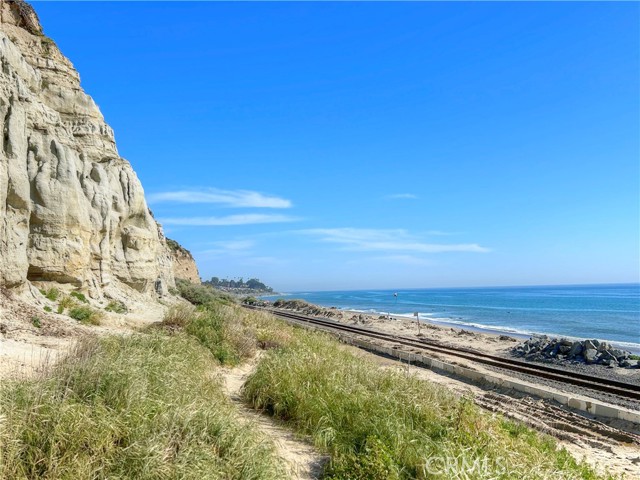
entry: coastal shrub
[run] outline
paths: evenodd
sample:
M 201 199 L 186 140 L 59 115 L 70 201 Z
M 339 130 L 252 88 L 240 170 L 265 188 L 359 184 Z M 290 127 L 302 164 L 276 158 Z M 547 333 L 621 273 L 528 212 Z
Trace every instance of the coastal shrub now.
M 44 311 L 49 313 L 52 312 L 52 308 L 49 306 L 45 306 L 43 307 Z
M 100 312 L 88 306 L 75 306 L 69 310 L 69 316 L 74 319 L 84 324 L 96 325 L 100 325 L 103 314 Z
M 587 465 L 577 463 L 566 451 L 558 449 L 552 438 L 484 413 L 469 400 L 457 398 L 446 389 L 398 371 L 382 370 L 375 364 L 355 355 L 325 335 L 295 330 L 293 339 L 281 348 L 271 350 L 245 384 L 242 395 L 249 404 L 286 422 L 301 434 L 310 436 L 317 447 L 331 455 L 325 474 L 332 479 L 488 478 L 520 478 L 524 479 L 573 478 L 593 479 L 599 478 Z
M 278 480 L 285 477 L 280 462 L 273 453 L 273 446 L 250 425 L 237 420 L 232 406 L 223 393 L 220 381 L 210 375 L 217 365 L 206 350 L 186 335 L 167 336 L 139 334 L 86 340 L 39 380 L 0 383 L 0 479 L 48 478 L 53 479 L 108 478 L 149 480 L 153 479 Z
M 216 303 L 211 303 L 197 309 L 192 306 L 182 304 L 173 306 L 168 309 L 160 326 L 174 330 L 180 330 L 195 338 L 212 353 L 215 358 L 222 364 L 235 365 L 244 359 L 252 357 L 255 353 L 256 338 L 250 323 L 243 320 L 245 313 L 237 306 L 227 306 Z
M 58 314 L 62 314 L 64 311 L 64 306 L 62 305 L 58 305 L 57 310 L 56 310 Z
M 124 314 L 128 312 L 128 308 L 127 307 L 123 302 L 116 300 L 111 300 L 107 305 L 105 308 L 106 311 L 120 314 Z
M 176 279 L 176 286 L 180 295 L 189 302 L 195 305 L 206 305 L 216 303 L 220 303 L 228 305 L 235 303 L 234 299 L 231 296 L 218 291 L 211 286 L 206 284 L 194 284 L 182 279 Z
M 85 295 L 79 292 L 75 291 L 74 291 L 70 293 L 70 296 L 73 297 L 83 303 L 88 303 L 88 301 Z
M 46 290 L 44 289 L 40 289 L 40 293 L 48 299 L 48 300 L 55 301 L 59 298 L 60 294 L 60 292 L 57 288 L 53 287 L 50 288 Z
M 188 304 L 181 303 L 181 304 L 172 305 L 165 313 L 162 323 L 165 326 L 184 328 L 191 320 L 194 316 L 198 315 L 195 307 Z
M 74 307 L 78 305 L 76 301 L 70 296 L 64 296 L 59 302 L 59 310 L 62 308 L 62 311 L 57 311 L 59 312 L 57 313 L 61 313 L 66 309 Z
M 242 303 L 246 305 L 255 305 L 259 303 L 259 300 L 252 296 L 248 296 L 248 297 L 243 298 Z
M 40 318 L 36 316 L 35 316 L 31 318 L 31 322 L 33 326 L 37 328 L 41 328 L 42 327 L 42 323 Z

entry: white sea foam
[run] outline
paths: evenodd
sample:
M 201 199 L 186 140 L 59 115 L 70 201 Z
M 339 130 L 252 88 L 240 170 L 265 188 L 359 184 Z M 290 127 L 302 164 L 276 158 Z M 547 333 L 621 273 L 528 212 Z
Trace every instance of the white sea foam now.
M 433 323 L 437 325 L 445 326 L 449 325 L 459 328 L 471 328 L 481 332 L 490 333 L 500 333 L 509 334 L 521 337 L 541 336 L 545 335 L 552 338 L 566 338 L 573 341 L 581 340 L 585 340 L 585 337 L 578 337 L 551 332 L 538 332 L 502 326 L 496 326 L 458 320 L 445 317 L 433 317 L 434 314 L 429 312 L 419 312 L 419 318 L 427 323 Z M 608 342 L 616 347 L 634 352 L 640 352 L 640 343 L 615 341 L 616 340 L 600 339 Z M 388 316 L 389 312 L 378 311 L 373 309 L 365 310 L 361 310 L 349 308 L 341 308 L 341 310 L 369 314 L 374 314 Z M 391 317 L 397 317 L 411 320 L 415 320 L 415 316 L 413 312 L 411 313 L 391 313 Z

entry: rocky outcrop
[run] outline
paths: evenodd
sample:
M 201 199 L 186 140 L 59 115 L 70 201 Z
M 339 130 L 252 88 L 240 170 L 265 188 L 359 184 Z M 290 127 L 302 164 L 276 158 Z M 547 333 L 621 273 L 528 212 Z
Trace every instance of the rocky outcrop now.
M 194 259 L 189 250 L 186 249 L 173 239 L 167 239 L 167 244 L 171 252 L 173 267 L 173 274 L 176 279 L 183 279 L 195 284 L 200 284 L 201 282 L 197 266 Z
M 26 2 L 3 0 L 0 6 L 0 128 L 3 136 L 0 145 L 0 285 L 12 287 L 24 285 L 31 281 L 53 281 L 85 288 L 94 296 L 101 296 L 108 288 L 126 290 L 125 285 L 141 292 L 164 291 L 174 284 L 171 257 L 160 226 L 155 221 L 146 203 L 142 187 L 129 162 L 119 156 L 113 133 L 94 102 L 81 88 L 79 75 L 50 39 L 44 36 L 36 14 Z
M 513 348 L 514 355 L 531 359 L 551 361 L 568 361 L 580 363 L 605 365 L 609 367 L 638 368 L 640 361 L 631 358 L 632 353 L 614 347 L 610 343 L 593 339 L 594 340 L 575 341 L 564 338 L 550 338 L 546 335 L 532 338 Z

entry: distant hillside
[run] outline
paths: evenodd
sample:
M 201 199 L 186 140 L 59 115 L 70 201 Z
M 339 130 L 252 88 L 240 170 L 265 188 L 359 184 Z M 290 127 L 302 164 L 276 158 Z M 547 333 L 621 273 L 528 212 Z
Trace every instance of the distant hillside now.
M 266 285 L 258 279 L 254 278 L 245 281 L 241 278 L 238 280 L 221 279 L 217 277 L 212 277 L 211 280 L 202 282 L 209 285 L 217 289 L 234 293 L 249 293 L 253 294 L 258 293 L 270 293 L 274 292 L 273 288 Z

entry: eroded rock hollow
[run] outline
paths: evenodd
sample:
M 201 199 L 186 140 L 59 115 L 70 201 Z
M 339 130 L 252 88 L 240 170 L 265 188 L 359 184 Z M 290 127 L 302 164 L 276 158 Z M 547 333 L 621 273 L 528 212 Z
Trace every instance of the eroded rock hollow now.
M 171 256 L 161 228 L 154 219 L 146 203 L 142 186 L 129 162 L 119 156 L 112 129 L 108 126 L 94 101 L 81 89 L 79 76 L 71 63 L 43 33 L 35 11 L 26 2 L 2 0 L 0 11 L 0 125 L 2 136 L 0 147 L 0 285 L 14 287 L 34 282 L 49 281 L 73 284 L 99 296 L 109 289 L 132 289 L 151 294 L 164 291 L 174 284 Z

